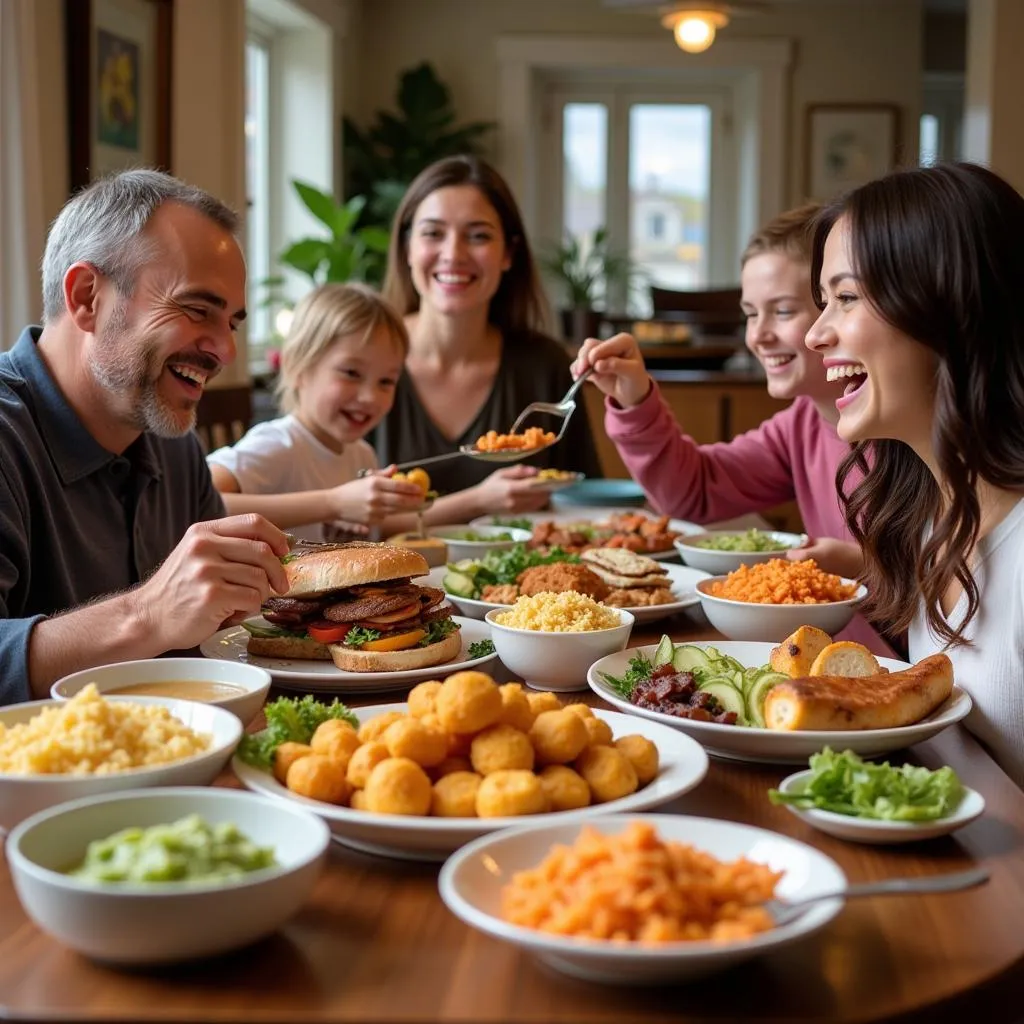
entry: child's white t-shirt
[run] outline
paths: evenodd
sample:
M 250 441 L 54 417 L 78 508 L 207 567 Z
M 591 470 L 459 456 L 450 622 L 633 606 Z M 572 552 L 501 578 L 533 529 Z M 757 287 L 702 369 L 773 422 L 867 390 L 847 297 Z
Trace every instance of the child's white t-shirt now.
M 293 414 L 256 424 L 233 446 L 223 447 L 207 456 L 208 463 L 223 466 L 235 477 L 243 494 L 278 494 L 327 489 L 355 480 L 360 470 L 378 468 L 376 456 L 370 445 L 361 440 L 346 445 L 340 454 L 323 445 Z M 287 531 L 299 538 L 314 541 L 324 541 L 324 524 L 312 523 Z

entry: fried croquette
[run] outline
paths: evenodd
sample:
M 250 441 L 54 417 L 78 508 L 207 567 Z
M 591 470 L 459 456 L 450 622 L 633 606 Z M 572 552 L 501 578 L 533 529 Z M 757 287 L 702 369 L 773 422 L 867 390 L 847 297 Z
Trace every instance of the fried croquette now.
M 585 719 L 595 717 L 593 710 L 589 705 L 579 702 L 564 705 L 564 708 Z
M 591 794 L 588 784 L 576 771 L 565 765 L 549 765 L 540 772 L 539 779 L 547 797 L 551 811 L 572 810 L 588 806 L 591 802 Z
M 553 563 L 548 565 L 535 566 L 525 570 L 517 577 L 520 595 L 531 596 L 544 592 L 560 593 L 565 592 L 575 592 L 589 596 L 598 601 L 603 600 L 610 590 L 609 586 L 585 565 L 570 563 Z
M 501 817 L 545 813 L 548 807 L 547 797 L 538 776 L 528 770 L 505 770 L 495 772 L 483 778 L 477 791 L 476 808 L 478 817 Z
M 272 758 L 272 772 L 276 780 L 285 786 L 288 769 L 297 760 L 313 753 L 312 747 L 306 744 L 288 741 L 281 744 L 274 750 Z
M 409 714 L 420 719 L 426 715 L 436 713 L 436 706 L 437 696 L 441 689 L 442 683 L 436 680 L 430 680 L 418 684 L 410 690 L 407 699 Z
M 348 763 L 346 774 L 347 781 L 354 787 L 360 789 L 365 787 L 370 773 L 377 764 L 391 756 L 388 747 L 381 740 L 375 740 L 361 745 L 353 754 Z
M 463 671 L 452 674 L 444 681 L 437 697 L 437 714 L 445 731 L 457 733 L 475 733 L 499 721 L 502 711 L 502 701 L 498 686 L 491 677 L 482 672 Z
M 630 588 L 616 588 L 611 590 L 603 600 L 604 604 L 613 607 L 621 608 L 642 607 L 674 603 L 678 600 L 668 587 L 632 587 Z
M 328 719 L 317 727 L 310 741 L 310 746 L 314 753 L 321 754 L 337 762 L 344 768 L 361 742 L 355 730 L 349 723 L 334 719 Z
M 565 709 L 554 711 L 545 711 L 538 715 L 529 733 L 529 739 L 536 752 L 538 762 L 542 764 L 567 763 L 574 760 L 587 747 L 588 731 L 581 717 Z
M 407 717 L 390 724 L 382 735 L 381 740 L 386 746 L 391 756 L 397 758 L 407 758 L 426 768 L 440 764 L 448 754 L 448 734 L 419 719 L 412 717 Z
M 400 757 L 389 757 L 376 765 L 370 773 L 364 791 L 367 811 L 379 813 L 417 816 L 428 814 L 431 806 L 433 787 L 423 768 L 411 759 Z
M 380 739 L 384 731 L 394 722 L 407 716 L 397 711 L 389 711 L 376 716 L 362 723 L 359 728 L 357 734 L 361 743 L 365 743 Z
M 502 770 L 524 769 L 532 771 L 535 759 L 534 748 L 527 734 L 509 725 L 499 724 L 490 727 L 477 734 L 471 742 L 470 755 L 473 770 L 483 776 Z
M 345 767 L 322 754 L 312 753 L 294 761 L 288 769 L 286 777 L 286 786 L 290 791 L 313 800 L 334 804 L 342 804 L 348 801 L 351 790 L 345 775 Z
M 647 738 L 638 734 L 629 734 L 614 741 L 614 747 L 624 754 L 633 766 L 641 786 L 647 785 L 657 776 L 659 768 L 659 757 L 658 750 L 655 744 Z
M 630 761 L 621 751 L 611 746 L 592 746 L 583 751 L 575 762 L 576 769 L 589 786 L 594 802 L 603 803 L 630 795 L 640 787 L 636 771 Z
M 369 810 L 366 804 L 365 790 L 361 789 L 356 789 L 352 791 L 349 802 L 350 809 L 365 811 Z
M 534 721 L 536 714 L 531 707 L 528 696 L 520 683 L 512 682 L 499 686 L 502 702 L 502 711 L 500 723 L 510 725 L 524 732 L 528 732 Z
M 468 757 L 464 756 L 448 756 L 438 765 L 431 770 L 430 774 L 436 781 L 449 774 L 462 771 L 467 772 L 472 772 L 472 765 Z
M 527 701 L 535 717 L 545 711 L 560 710 L 563 706 L 557 695 L 549 691 L 526 692 Z
M 606 745 L 611 745 L 613 742 L 613 735 L 610 726 L 603 720 L 596 717 L 582 719 L 588 736 L 587 746 Z
M 478 792 L 483 777 L 471 771 L 457 771 L 441 777 L 434 784 L 430 809 L 432 815 L 447 817 L 477 817 L 476 805 Z

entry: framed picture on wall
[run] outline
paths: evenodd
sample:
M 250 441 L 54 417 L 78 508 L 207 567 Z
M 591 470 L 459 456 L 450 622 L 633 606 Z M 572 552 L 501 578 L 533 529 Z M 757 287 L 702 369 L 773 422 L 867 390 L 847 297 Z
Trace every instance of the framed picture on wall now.
M 171 60 L 173 0 L 65 0 L 69 160 L 69 181 L 72 192 L 104 174 L 130 167 L 145 166 L 169 170 L 171 165 Z
M 895 167 L 898 146 L 899 108 L 891 104 L 814 104 L 807 108 L 805 141 L 806 151 L 805 192 L 808 199 L 825 201 L 888 172 Z

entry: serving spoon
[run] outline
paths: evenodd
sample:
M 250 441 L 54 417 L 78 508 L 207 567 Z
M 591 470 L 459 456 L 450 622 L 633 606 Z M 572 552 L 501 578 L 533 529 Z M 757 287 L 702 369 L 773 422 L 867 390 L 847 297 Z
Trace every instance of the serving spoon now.
M 843 889 L 834 890 L 795 900 L 787 901 L 772 899 L 761 904 L 772 918 L 776 927 L 788 924 L 804 914 L 810 904 L 834 898 L 849 899 L 870 896 L 954 892 L 980 885 L 989 879 L 989 871 L 985 868 L 976 868 L 964 872 L 943 874 L 921 878 L 895 878 L 876 882 L 856 884 Z

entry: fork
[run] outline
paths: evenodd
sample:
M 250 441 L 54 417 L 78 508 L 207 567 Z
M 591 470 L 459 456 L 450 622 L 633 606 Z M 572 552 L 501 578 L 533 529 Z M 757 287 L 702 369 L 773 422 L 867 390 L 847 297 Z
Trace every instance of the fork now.
M 771 916 L 776 926 L 786 925 L 804 914 L 809 904 L 835 898 L 849 899 L 867 896 L 951 892 L 968 888 L 984 883 L 990 877 L 986 868 L 977 868 L 964 872 L 943 874 L 921 878 L 895 878 L 878 882 L 858 884 L 793 901 L 769 900 L 761 905 Z
M 573 383 L 561 401 L 557 403 L 537 402 L 531 403 L 524 408 L 512 425 L 510 433 L 516 434 L 527 418 L 536 413 L 546 414 L 562 418 L 562 423 L 554 443 L 560 440 L 564 434 L 572 415 L 576 408 L 575 395 L 588 377 L 593 373 L 594 367 L 590 366 Z

